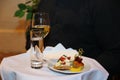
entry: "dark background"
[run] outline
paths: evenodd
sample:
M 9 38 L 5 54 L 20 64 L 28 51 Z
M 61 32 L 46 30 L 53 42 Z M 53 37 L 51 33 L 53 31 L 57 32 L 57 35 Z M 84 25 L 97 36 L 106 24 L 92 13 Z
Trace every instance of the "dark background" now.
M 120 1 L 118 0 L 42 0 L 39 6 L 39 11 L 43 11 L 49 13 L 51 25 L 51 31 L 49 35 L 45 38 L 45 46 L 54 46 L 58 44 L 58 43 L 62 43 L 66 48 L 72 47 L 70 48 L 76 49 L 83 48 L 85 52 L 84 53 L 83 55 L 86 56 L 93 58 L 99 61 L 106 69 L 110 74 L 110 75 L 119 74 L 120 74 L 120 67 L 119 69 L 120 63 Z

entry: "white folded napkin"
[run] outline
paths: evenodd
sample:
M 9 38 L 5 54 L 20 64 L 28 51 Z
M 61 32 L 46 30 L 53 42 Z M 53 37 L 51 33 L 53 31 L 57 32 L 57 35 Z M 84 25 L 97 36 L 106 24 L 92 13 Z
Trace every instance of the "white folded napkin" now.
M 66 49 L 60 42 L 59 44 L 58 44 L 54 47 L 46 47 L 44 51 L 43 52 L 44 58 L 49 59 L 57 59 L 61 57 L 62 55 L 71 56 L 71 59 L 74 59 L 75 54 L 78 54 L 77 50 L 75 50 L 71 48 Z
M 34 47 L 31 45 L 30 49 L 27 51 L 27 55 L 29 52 L 31 59 L 33 59 L 31 58 L 36 59 L 42 61 L 43 57 L 43 55 L 40 50 L 38 46 L 37 45 Z
M 77 50 L 75 50 L 71 48 L 66 49 L 61 43 L 58 43 L 55 47 L 47 46 L 44 50 L 42 54 L 40 50 L 36 45 L 34 50 L 34 47 L 31 46 L 29 50 L 26 52 L 29 54 L 35 54 L 35 57 L 46 60 L 53 59 L 57 59 L 61 57 L 62 55 L 71 56 L 71 59 L 74 59 L 75 54 L 78 54 Z
M 50 51 L 55 51 L 53 52 L 63 50 L 67 49 L 60 43 L 59 43 L 54 47 L 48 46 L 44 49 L 43 53 L 46 53 Z

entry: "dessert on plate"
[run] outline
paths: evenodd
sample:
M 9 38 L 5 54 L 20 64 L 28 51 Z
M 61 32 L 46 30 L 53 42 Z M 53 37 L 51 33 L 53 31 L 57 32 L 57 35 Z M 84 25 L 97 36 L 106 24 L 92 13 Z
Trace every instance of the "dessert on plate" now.
M 71 60 L 71 56 L 62 55 L 55 64 L 54 67 L 55 69 L 62 70 L 69 70 L 73 72 L 77 72 L 81 71 L 84 67 L 84 63 L 82 62 L 83 60 L 82 56 L 81 58 L 82 52 L 83 51 L 79 50 L 79 53 L 75 55 L 74 56 L 74 60 Z
M 83 58 L 81 56 L 77 55 L 76 55 L 74 60 L 73 61 L 72 65 L 70 69 L 70 71 L 74 72 L 78 72 L 82 70 L 84 67 L 84 63 L 82 62 Z
M 69 70 L 71 67 L 71 57 L 69 55 L 69 57 L 65 55 L 62 55 L 58 60 L 56 64 L 54 66 L 55 69 L 62 70 Z

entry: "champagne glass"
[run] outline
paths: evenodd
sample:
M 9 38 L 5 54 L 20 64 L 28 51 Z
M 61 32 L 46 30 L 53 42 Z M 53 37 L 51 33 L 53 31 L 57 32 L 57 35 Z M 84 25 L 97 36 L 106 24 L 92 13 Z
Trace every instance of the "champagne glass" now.
M 50 24 L 49 17 L 48 13 L 42 12 L 38 12 L 33 14 L 32 25 L 31 33 L 29 34 L 31 34 L 31 38 L 32 44 L 33 46 L 37 45 L 42 53 L 44 49 L 44 38 L 47 36 L 50 31 Z

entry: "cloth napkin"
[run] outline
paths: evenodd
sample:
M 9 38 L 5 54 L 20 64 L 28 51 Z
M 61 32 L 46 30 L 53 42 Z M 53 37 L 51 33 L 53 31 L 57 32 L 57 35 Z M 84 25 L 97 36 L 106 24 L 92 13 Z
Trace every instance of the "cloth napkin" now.
M 35 48 L 31 46 L 29 50 L 27 52 L 28 54 L 32 54 L 33 55 L 34 53 L 34 57 L 41 59 L 48 60 L 49 61 L 51 59 L 57 59 L 61 57 L 62 55 L 71 56 L 72 61 L 74 59 L 74 55 L 79 53 L 75 50 L 74 50 L 71 48 L 66 49 L 61 43 L 59 43 L 54 47 L 49 46 L 44 49 L 43 54 L 38 47 L 39 46 L 35 46 Z
M 109 74 L 104 68 L 105 67 L 103 67 L 95 60 L 94 59 L 83 56 L 82 59 L 83 57 L 83 62 L 88 63 L 90 67 L 89 66 L 89 70 L 78 74 L 72 74 L 74 75 L 59 73 L 60 72 L 55 72 L 49 69 L 47 65 L 46 64 L 42 67 L 44 68 L 38 69 L 32 69 L 30 66 L 30 54 L 32 53 L 36 54 L 36 53 L 38 54 L 34 56 L 37 56 L 39 58 L 43 57 L 43 59 L 48 59 L 46 60 L 53 59 L 58 59 L 61 55 L 66 54 L 64 55 L 72 56 L 78 53 L 77 51 L 71 48 L 66 49 L 61 43 L 60 43 L 55 46 L 56 47 L 52 47 L 50 46 L 45 48 L 45 49 L 42 54 L 36 46 L 35 49 L 32 47 L 25 53 L 18 55 L 6 58 L 3 59 L 0 66 L 0 71 L 2 78 L 2 80 L 107 80 L 107 78 Z
M 71 48 L 66 49 L 60 42 L 59 44 L 54 47 L 46 47 L 44 51 L 43 52 L 44 58 L 47 59 L 59 59 L 62 55 L 71 56 L 72 61 L 74 59 L 74 55 L 79 53 L 76 51 L 78 50 L 74 50 Z

